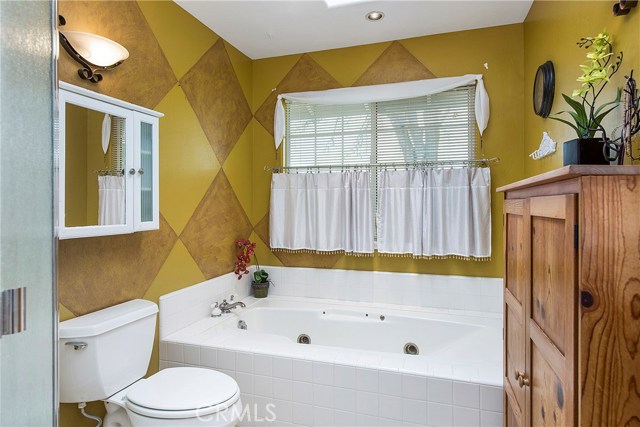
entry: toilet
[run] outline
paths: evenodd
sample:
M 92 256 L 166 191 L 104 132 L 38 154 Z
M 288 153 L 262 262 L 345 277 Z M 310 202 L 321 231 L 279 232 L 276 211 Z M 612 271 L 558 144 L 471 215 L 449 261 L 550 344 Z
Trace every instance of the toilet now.
M 103 425 L 109 427 L 163 426 L 168 427 L 205 426 L 228 427 L 238 424 L 242 411 L 239 387 L 234 379 L 220 372 L 196 367 L 166 368 L 144 380 L 152 352 L 158 307 L 153 302 L 137 299 L 59 323 L 60 402 L 65 403 L 79 403 L 101 400 L 105 402 L 107 413 Z

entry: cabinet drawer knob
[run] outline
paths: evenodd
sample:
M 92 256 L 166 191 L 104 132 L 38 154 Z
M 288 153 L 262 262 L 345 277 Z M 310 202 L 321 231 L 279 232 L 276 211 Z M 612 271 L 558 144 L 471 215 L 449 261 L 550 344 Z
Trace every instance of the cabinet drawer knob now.
M 530 386 L 530 380 L 524 376 L 520 376 L 519 380 L 518 381 L 520 387 L 522 388 L 525 386 Z
M 142 175 L 144 174 L 144 169 L 142 168 L 141 167 L 138 171 L 139 174 Z
M 520 387 L 521 388 L 525 386 L 529 387 L 530 381 L 529 383 L 529 378 L 527 378 L 524 374 L 524 372 L 520 372 L 520 376 L 518 378 L 518 384 Z
M 526 376 L 524 372 L 516 370 L 514 374 L 515 378 L 518 382 L 518 383 L 521 389 L 525 386 L 529 386 L 530 385 L 530 381 Z
M 134 168 L 132 168 L 129 170 L 129 174 L 131 175 L 135 175 L 136 171 Z

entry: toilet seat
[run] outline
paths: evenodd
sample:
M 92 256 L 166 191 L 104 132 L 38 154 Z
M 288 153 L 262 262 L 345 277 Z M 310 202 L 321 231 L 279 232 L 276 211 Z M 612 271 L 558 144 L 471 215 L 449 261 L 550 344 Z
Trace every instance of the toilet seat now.
M 130 387 L 126 396 L 126 408 L 142 416 L 167 419 L 184 418 L 194 418 L 200 416 L 208 415 L 225 410 L 237 402 L 240 396 L 239 388 L 235 380 L 224 374 L 213 370 L 202 368 L 181 367 L 165 369 L 146 379 L 142 379 Z

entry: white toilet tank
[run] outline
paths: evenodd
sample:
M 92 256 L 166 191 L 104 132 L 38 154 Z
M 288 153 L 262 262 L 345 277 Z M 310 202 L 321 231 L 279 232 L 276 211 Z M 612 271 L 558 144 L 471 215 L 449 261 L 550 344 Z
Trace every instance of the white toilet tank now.
M 151 301 L 136 299 L 59 323 L 60 402 L 65 403 L 73 403 L 103 400 L 133 383 L 143 377 L 146 373 L 150 359 L 154 340 L 157 305 Z

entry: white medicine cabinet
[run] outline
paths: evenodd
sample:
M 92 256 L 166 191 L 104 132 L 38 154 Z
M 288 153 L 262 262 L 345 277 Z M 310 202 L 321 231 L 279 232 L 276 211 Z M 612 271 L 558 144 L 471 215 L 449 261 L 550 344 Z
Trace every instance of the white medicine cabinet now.
M 159 118 L 164 117 L 161 113 L 60 81 L 59 118 L 59 150 L 58 154 L 59 180 L 59 235 L 62 239 L 124 234 L 159 228 Z

